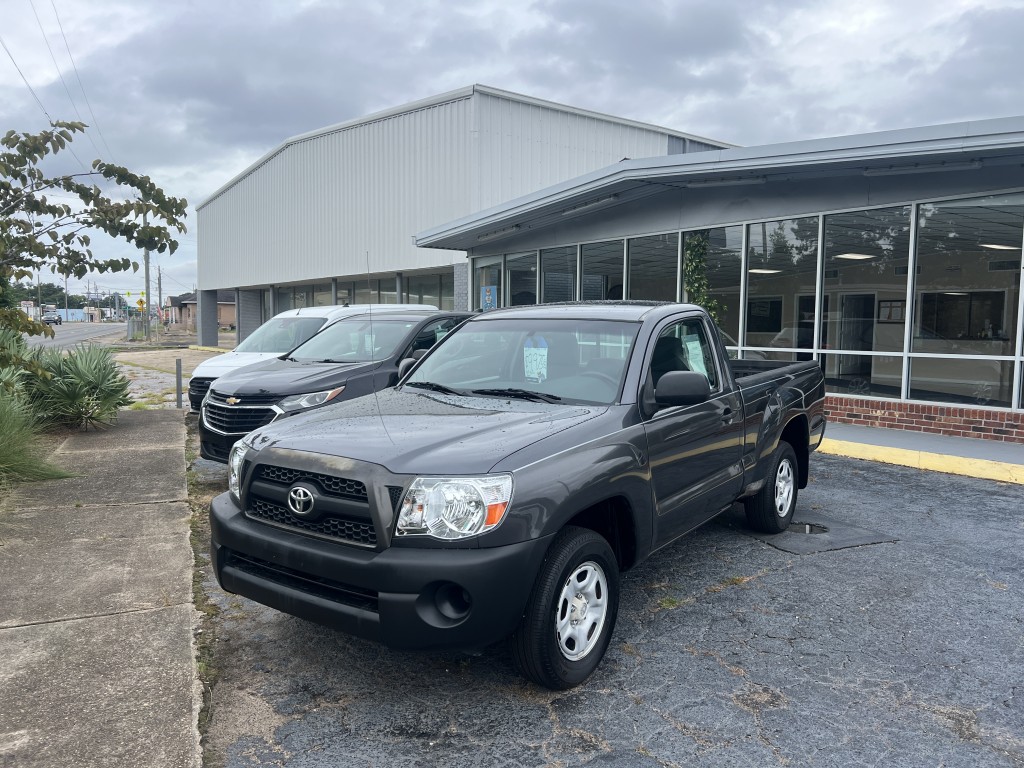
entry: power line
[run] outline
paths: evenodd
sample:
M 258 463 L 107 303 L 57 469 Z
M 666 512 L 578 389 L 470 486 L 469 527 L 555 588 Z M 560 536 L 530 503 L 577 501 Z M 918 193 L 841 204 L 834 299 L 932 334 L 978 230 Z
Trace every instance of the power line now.
M 41 101 L 24 75 L 3 39 L 0 35 L 0 44 L 3 48 L 14 65 L 20 76 L 41 110 L 50 124 L 54 122 L 46 110 Z
M 95 129 L 107 151 L 107 156 L 110 157 L 111 161 L 116 163 L 116 160 L 100 128 L 99 123 L 94 113 L 75 61 L 70 49 L 54 0 L 51 0 L 51 5 L 53 9 L 66 49 L 91 118 L 91 124 Z

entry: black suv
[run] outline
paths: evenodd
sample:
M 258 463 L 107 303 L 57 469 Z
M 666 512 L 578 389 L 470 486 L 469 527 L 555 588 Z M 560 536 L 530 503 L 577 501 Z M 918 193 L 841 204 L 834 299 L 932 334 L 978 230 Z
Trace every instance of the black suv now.
M 43 314 L 42 319 L 43 322 L 49 325 L 62 325 L 62 318 L 58 313 L 54 312 L 47 312 Z
M 231 446 L 247 433 L 276 420 L 311 409 L 372 393 L 397 384 L 402 359 L 418 357 L 472 314 L 467 312 L 403 312 L 374 312 L 341 320 L 328 326 L 286 355 L 245 367 L 215 380 L 202 404 L 199 422 L 200 452 L 203 458 L 226 463 Z

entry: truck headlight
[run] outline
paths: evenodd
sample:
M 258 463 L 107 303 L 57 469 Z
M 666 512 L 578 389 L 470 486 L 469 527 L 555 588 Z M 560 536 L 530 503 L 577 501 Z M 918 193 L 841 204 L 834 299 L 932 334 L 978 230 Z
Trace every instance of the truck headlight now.
M 324 404 L 334 399 L 344 391 L 345 387 L 342 386 L 334 389 L 318 392 L 295 395 L 290 396 L 283 399 L 278 403 L 278 407 L 286 412 L 294 412 Z
M 415 480 L 405 495 L 400 508 L 397 530 L 397 535 L 426 535 L 445 540 L 466 538 L 490 530 L 500 523 L 508 508 L 513 487 L 512 476 L 507 473 L 477 477 L 420 477 Z
M 240 496 L 241 474 L 244 460 L 250 448 L 243 439 L 235 443 L 232 447 L 229 455 L 228 464 L 228 488 L 235 501 L 240 504 Z

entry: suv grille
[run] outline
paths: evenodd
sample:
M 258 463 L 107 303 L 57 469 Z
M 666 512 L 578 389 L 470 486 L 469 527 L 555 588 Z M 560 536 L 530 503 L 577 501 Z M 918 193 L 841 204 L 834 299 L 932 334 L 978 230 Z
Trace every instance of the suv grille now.
M 193 410 L 198 411 L 205 396 L 214 378 L 192 377 L 189 382 L 188 389 L 188 395 L 191 406 Z
M 243 435 L 253 430 L 270 423 L 278 414 L 270 408 L 235 407 L 219 404 L 208 400 L 204 409 L 204 417 L 208 426 L 222 433 Z

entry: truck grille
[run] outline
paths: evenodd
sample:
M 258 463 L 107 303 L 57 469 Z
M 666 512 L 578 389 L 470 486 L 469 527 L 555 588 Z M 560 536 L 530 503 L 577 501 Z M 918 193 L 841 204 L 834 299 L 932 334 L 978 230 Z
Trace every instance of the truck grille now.
M 252 519 L 300 531 L 320 537 L 368 547 L 376 546 L 377 541 L 376 532 L 372 522 L 350 520 L 334 516 L 314 521 L 302 520 L 293 515 L 288 508 L 257 497 L 251 499 L 251 504 L 245 515 Z
M 208 400 L 203 410 L 203 416 L 208 427 L 222 433 L 242 435 L 270 423 L 277 414 L 273 409 L 261 407 L 239 407 L 224 405 Z
M 325 474 L 271 465 L 260 465 L 259 470 L 259 478 L 278 485 L 289 486 L 300 480 L 314 483 L 327 495 L 368 503 L 367 491 L 365 485 L 360 481 L 343 478 Z
M 329 579 L 317 577 L 230 550 L 225 565 L 233 567 L 262 579 L 270 581 L 335 602 L 372 612 L 378 612 L 378 593 Z

